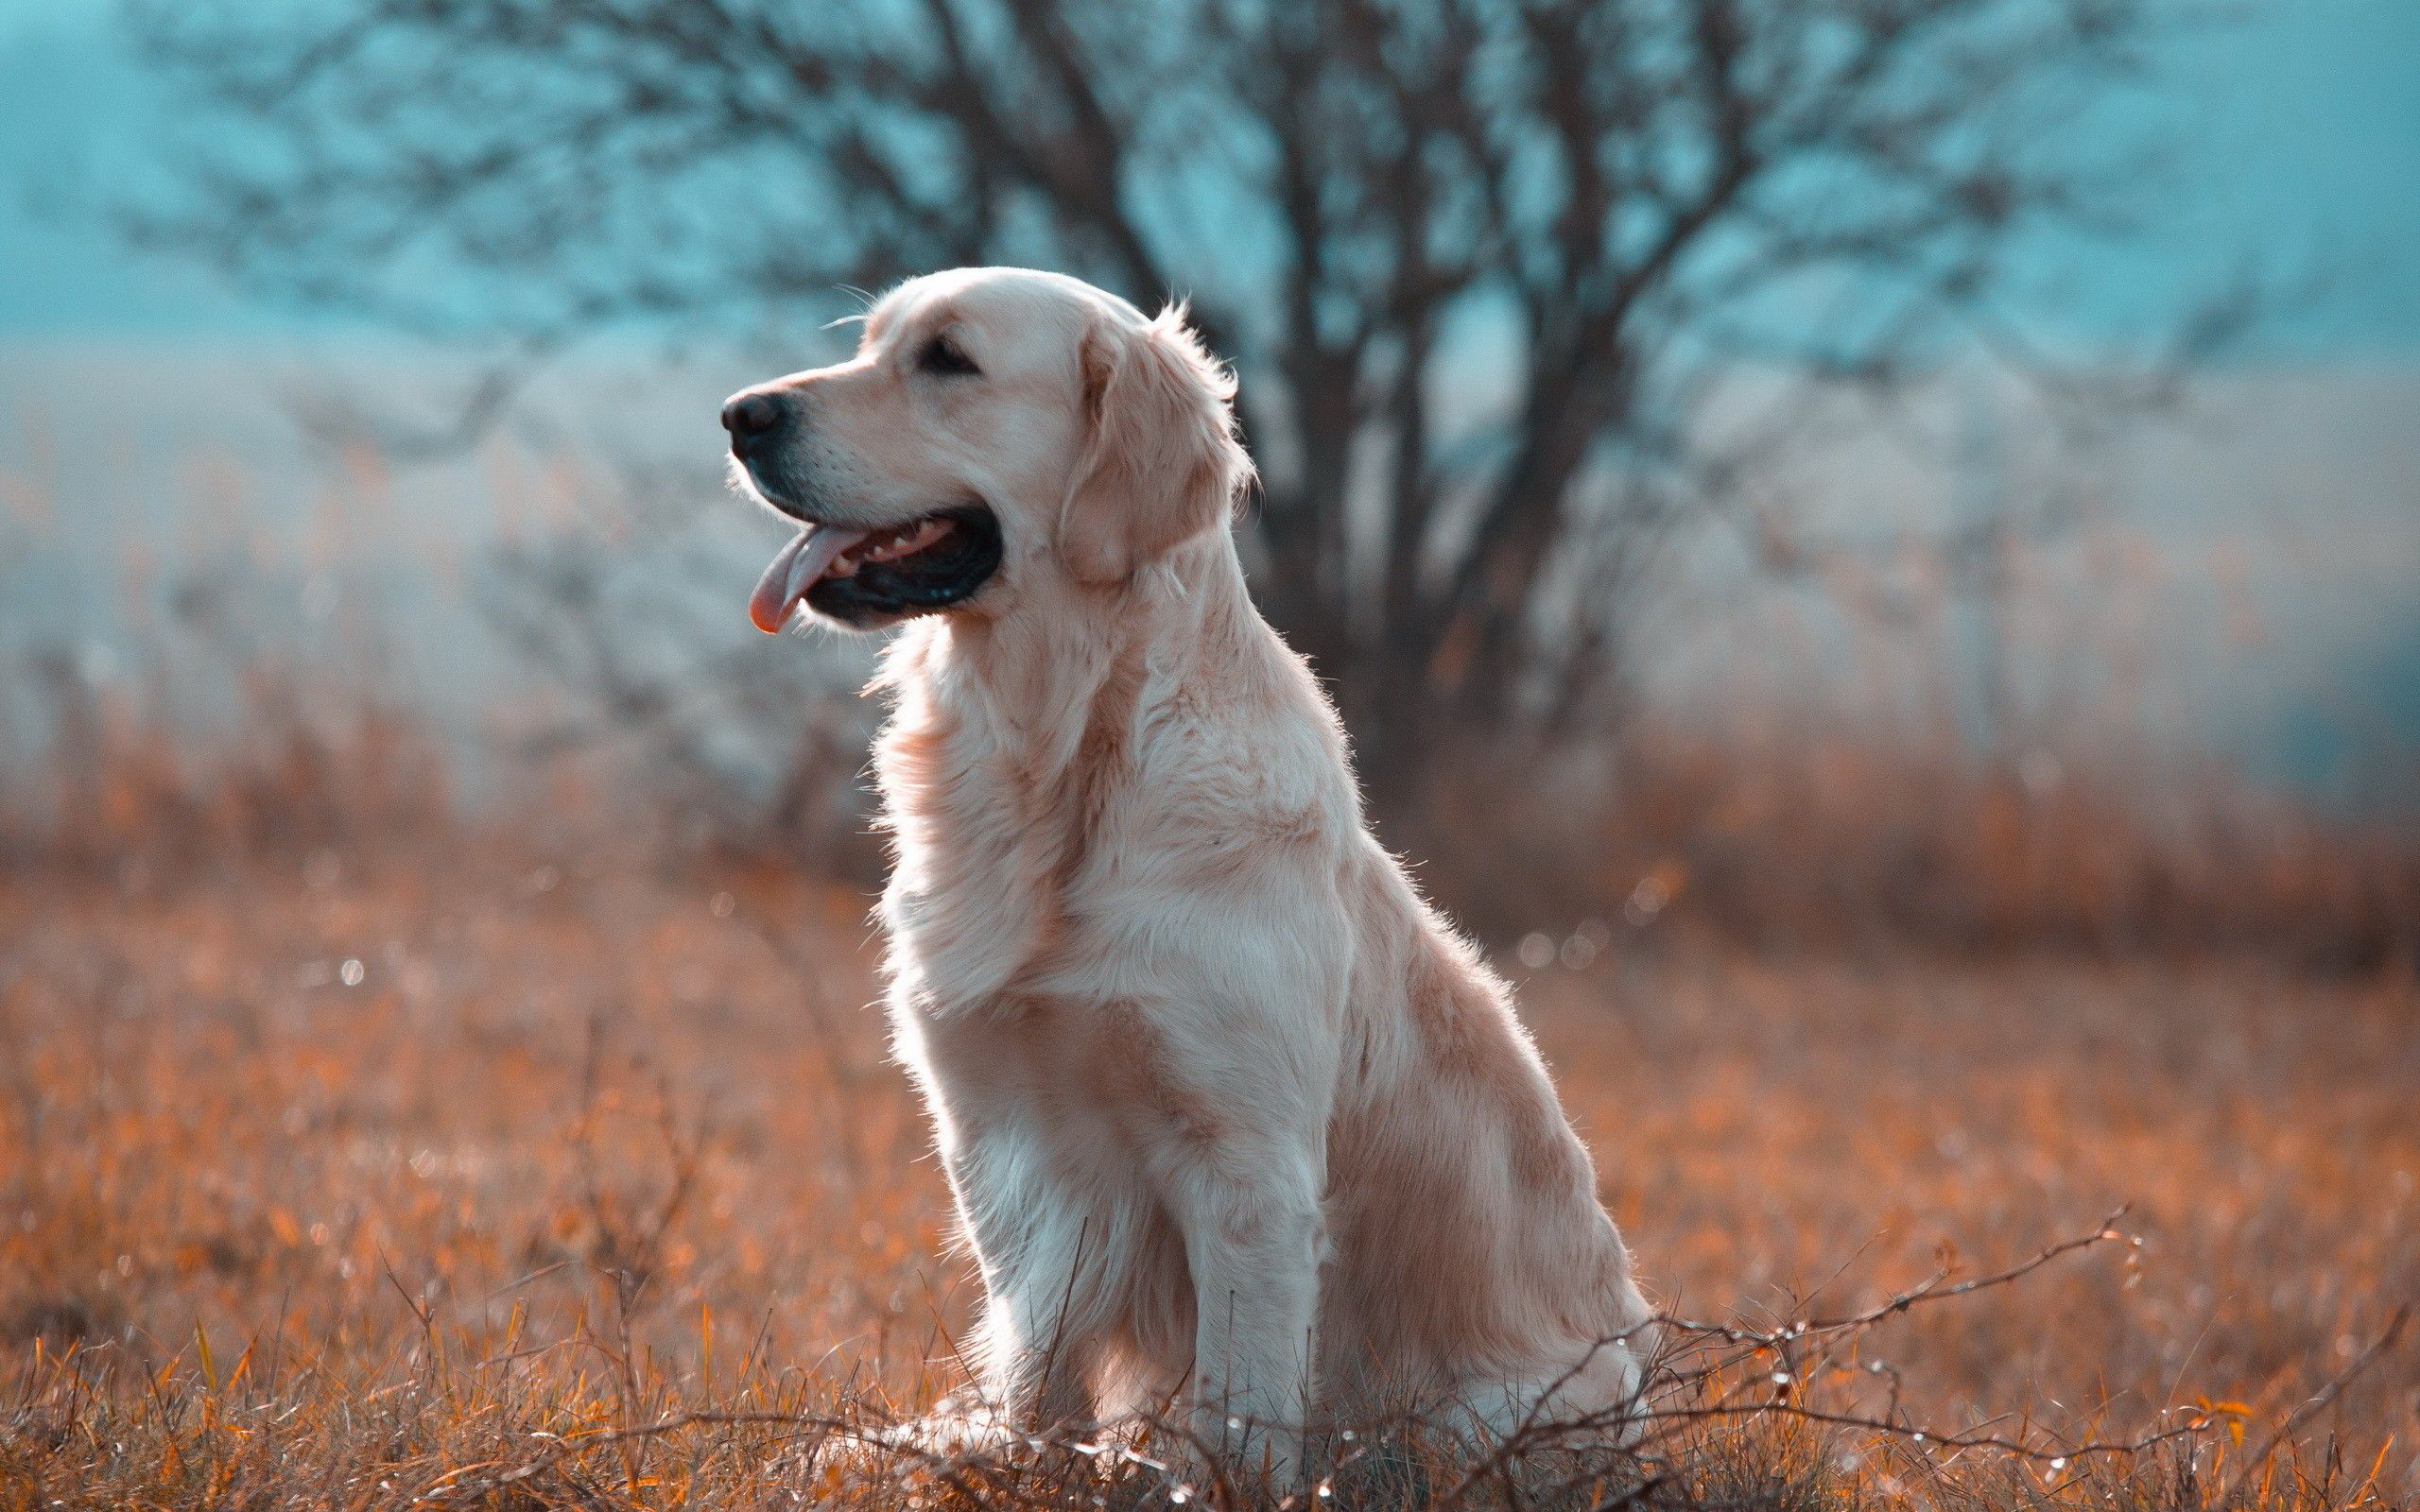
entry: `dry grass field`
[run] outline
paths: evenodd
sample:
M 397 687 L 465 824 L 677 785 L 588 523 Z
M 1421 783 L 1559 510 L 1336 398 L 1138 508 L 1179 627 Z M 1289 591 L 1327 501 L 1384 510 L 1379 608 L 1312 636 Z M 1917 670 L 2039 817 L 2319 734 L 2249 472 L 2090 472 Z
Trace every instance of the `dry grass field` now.
M 663 861 L 635 847 L 425 830 L 408 841 L 262 850 L 241 861 L 44 862 L 26 850 L 0 881 L 0 1507 L 1139 1506 L 1245 1499 L 1153 1439 L 942 1452 L 868 1442 L 962 1382 L 952 1349 L 973 1291 L 914 1102 L 883 1053 L 862 892 L 741 861 Z M 1639 1462 L 1563 1484 L 1570 1505 L 2347 1507 L 2420 1501 L 2420 1349 L 2383 1337 L 2420 1280 L 2420 994 L 2407 960 L 2334 975 L 2254 955 L 1758 949 L 1627 924 L 1547 966 L 1508 965 L 1660 1305 L 1764 1335 L 1695 1347 L 1716 1366 Z M 1535 1476 L 1478 1474 L 1363 1443 L 1309 1500 L 1353 1505 L 1546 1505 Z M 1791 1324 L 1869 1309 L 1936 1272 L 1987 1279 L 2124 1207 L 2115 1231 L 2010 1280 L 1793 1346 Z M 2074 1452 L 2175 1432 L 2138 1454 Z

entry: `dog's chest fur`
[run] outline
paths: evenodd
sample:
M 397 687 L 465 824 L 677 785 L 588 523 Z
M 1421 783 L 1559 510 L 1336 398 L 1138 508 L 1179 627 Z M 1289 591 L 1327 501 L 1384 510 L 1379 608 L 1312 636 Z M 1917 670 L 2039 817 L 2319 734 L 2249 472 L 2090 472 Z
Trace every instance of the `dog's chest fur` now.
M 942 1021 L 1032 997 L 1108 1003 L 1151 995 L 1187 969 L 1184 957 L 1246 943 L 1201 937 L 1219 894 L 1246 885 L 1273 850 L 1335 850 L 1359 824 L 1332 726 L 1265 716 L 1288 702 L 1267 687 L 1266 652 L 1222 616 L 1206 616 L 1179 645 L 1115 640 L 1049 662 L 1052 674 L 1008 684 L 937 632 L 901 644 L 888 678 L 897 709 L 878 744 L 875 765 L 898 853 L 883 909 L 895 997 Z M 1249 748 L 1211 713 L 1240 696 L 1257 698 L 1263 716 Z
M 1171 1151 L 1214 1144 L 1280 1090 L 1236 1065 L 1261 1040 L 1237 1018 L 1264 1007 L 1236 987 L 1293 941 L 1312 941 L 1342 962 L 1351 931 L 1325 885 L 1359 825 L 1335 737 L 1312 689 L 1259 680 L 1300 666 L 1256 620 L 1225 639 L 1217 621 L 1175 644 L 1113 641 L 1097 660 L 1054 662 L 1060 677 L 1004 688 L 994 667 L 972 677 L 939 633 L 901 644 L 889 676 L 896 713 L 877 745 L 876 767 L 899 853 L 883 903 L 896 1052 L 924 1091 L 961 1209 L 991 1258 L 1028 1245 L 1027 1229 L 1048 1206 L 1032 1181 L 1077 1193 L 1094 1229 L 1157 1209 L 1150 1194 Z M 1291 992 L 1280 1006 L 1330 1036 L 1333 1014 Z M 1341 970 L 1288 974 L 1331 981 L 1331 1007 L 1343 996 Z M 1238 697 L 1253 733 L 1239 738 Z

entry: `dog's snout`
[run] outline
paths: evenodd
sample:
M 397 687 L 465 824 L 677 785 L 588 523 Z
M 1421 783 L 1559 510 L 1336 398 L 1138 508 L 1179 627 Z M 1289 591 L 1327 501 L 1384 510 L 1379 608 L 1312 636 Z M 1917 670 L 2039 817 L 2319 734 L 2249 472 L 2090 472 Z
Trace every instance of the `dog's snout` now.
M 721 409 L 721 422 L 728 433 L 733 455 L 745 459 L 771 440 L 782 427 L 786 415 L 785 407 L 774 396 L 759 391 L 752 391 L 735 395 Z

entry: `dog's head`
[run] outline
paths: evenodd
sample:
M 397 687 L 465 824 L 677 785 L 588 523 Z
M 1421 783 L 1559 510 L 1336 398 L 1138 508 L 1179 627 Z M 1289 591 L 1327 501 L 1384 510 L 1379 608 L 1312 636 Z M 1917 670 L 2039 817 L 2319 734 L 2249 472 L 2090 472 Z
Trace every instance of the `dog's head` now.
M 742 390 L 723 407 L 737 479 L 803 531 L 773 559 L 750 604 L 758 627 L 776 631 L 800 604 L 845 627 L 876 627 L 928 611 L 1006 612 L 1060 586 L 1119 584 L 1190 539 L 1223 527 L 1252 467 L 1233 431 L 1233 378 L 1208 354 L 1173 306 L 1155 319 L 1077 280 L 1027 270 L 988 268 L 934 274 L 899 286 L 870 312 L 854 359 Z

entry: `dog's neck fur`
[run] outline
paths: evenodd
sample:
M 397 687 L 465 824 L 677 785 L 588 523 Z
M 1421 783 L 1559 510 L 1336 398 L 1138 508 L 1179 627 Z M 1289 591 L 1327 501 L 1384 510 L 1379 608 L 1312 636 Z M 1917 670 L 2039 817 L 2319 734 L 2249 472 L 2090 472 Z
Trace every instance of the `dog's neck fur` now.
M 1053 603 L 1026 602 L 997 617 L 937 617 L 918 625 L 895 648 L 882 679 L 900 695 L 912 679 L 958 724 L 977 726 L 1006 749 L 1028 782 L 1047 789 L 1068 777 L 1085 748 L 1117 737 L 1103 723 L 1130 725 L 1201 679 L 1224 680 L 1248 673 L 1257 646 L 1274 637 L 1253 608 L 1233 540 L 1223 529 L 1189 541 L 1118 584 L 1096 587 L 1058 581 L 1047 588 Z M 902 696 L 902 718 L 912 713 Z
M 883 909 L 894 941 L 892 970 L 914 969 L 927 1005 L 942 1015 L 976 1009 L 1045 974 L 1063 932 L 1068 895 L 1109 817 L 1154 790 L 1133 782 L 1155 722 L 1275 695 L 1286 652 L 1252 605 L 1233 542 L 1223 531 L 1190 541 L 1121 584 L 1100 587 L 1051 584 L 1064 600 L 1023 603 L 995 618 L 935 617 L 913 625 L 890 650 L 881 679 L 896 708 L 877 746 L 875 765 L 896 847 L 896 869 Z M 1159 799 L 1183 802 L 1187 795 L 1171 789 Z

